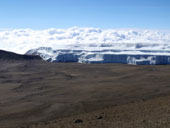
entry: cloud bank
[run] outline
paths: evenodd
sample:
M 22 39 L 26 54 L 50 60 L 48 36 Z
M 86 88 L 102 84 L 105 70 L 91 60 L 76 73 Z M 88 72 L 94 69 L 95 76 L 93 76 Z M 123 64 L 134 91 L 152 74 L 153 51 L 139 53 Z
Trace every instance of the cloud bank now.
M 18 53 L 23 54 L 28 51 L 28 50 L 33 49 L 40 47 L 51 47 L 54 49 L 67 49 L 94 50 L 107 49 L 130 50 L 166 50 L 170 51 L 170 33 L 152 30 L 133 30 L 135 29 L 130 30 L 130 29 L 126 30 L 110 29 L 88 28 L 84 28 L 74 27 L 73 28 L 63 29 L 57 29 L 55 28 L 44 30 L 18 29 L 10 30 L 4 30 L 0 31 L 0 49 L 6 50 Z

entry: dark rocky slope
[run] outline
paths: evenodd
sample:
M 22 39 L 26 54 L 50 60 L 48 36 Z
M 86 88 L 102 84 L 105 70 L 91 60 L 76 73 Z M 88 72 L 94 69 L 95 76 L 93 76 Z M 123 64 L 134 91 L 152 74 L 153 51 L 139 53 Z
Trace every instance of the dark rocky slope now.
M 40 60 L 41 58 L 39 56 L 33 55 L 22 55 L 11 52 L 6 51 L 2 50 L 0 50 L 0 59 L 3 60 L 36 60 L 36 59 Z

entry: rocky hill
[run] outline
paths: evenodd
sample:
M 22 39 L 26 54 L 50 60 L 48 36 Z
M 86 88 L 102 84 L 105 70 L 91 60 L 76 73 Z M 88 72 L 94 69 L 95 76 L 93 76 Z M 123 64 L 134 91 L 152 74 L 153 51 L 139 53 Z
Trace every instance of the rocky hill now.
M 36 59 L 40 60 L 42 58 L 36 55 L 22 55 L 11 52 L 6 51 L 2 50 L 0 50 L 0 59 L 3 60 L 36 60 Z

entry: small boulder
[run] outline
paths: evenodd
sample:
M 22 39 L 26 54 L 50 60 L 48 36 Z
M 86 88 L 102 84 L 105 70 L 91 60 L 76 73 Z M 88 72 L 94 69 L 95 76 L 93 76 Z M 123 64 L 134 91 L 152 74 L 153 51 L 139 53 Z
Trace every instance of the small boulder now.
M 102 119 L 103 117 L 104 116 L 100 116 L 96 119 Z
M 78 119 L 74 122 L 77 123 L 83 123 L 83 120 L 79 119 Z

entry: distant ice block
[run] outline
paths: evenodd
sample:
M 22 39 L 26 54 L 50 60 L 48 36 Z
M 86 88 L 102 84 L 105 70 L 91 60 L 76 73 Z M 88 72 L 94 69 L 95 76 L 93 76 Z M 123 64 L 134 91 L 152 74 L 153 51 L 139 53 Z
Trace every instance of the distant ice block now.
M 30 50 L 25 54 L 34 55 L 39 55 L 45 60 L 51 62 L 69 62 L 88 63 L 121 63 L 125 64 L 142 65 L 161 65 L 170 64 L 170 55 L 169 51 L 153 50 L 154 51 L 148 50 L 140 50 L 136 51 L 128 50 L 97 50 L 93 51 L 81 50 L 71 50 L 67 49 L 61 50 L 53 50 L 52 48 L 48 47 L 41 47 L 39 48 Z

